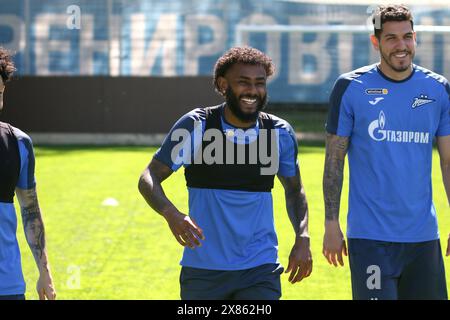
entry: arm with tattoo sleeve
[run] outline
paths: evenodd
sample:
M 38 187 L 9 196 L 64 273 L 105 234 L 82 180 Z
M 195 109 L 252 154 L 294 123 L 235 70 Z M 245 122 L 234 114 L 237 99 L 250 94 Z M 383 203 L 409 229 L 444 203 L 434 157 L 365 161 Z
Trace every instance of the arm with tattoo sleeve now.
M 297 175 L 292 177 L 284 177 L 279 175 L 278 177 L 285 190 L 286 207 L 289 218 L 293 226 L 296 235 L 295 242 L 290 253 L 288 266 L 285 272 L 291 272 L 289 280 L 292 283 L 300 282 L 304 278 L 308 277 L 312 271 L 312 257 L 310 249 L 310 242 L 308 230 L 308 206 L 305 191 L 301 181 L 300 173 L 297 167 Z
M 203 232 L 193 219 L 186 215 L 180 212 L 166 196 L 162 187 L 162 182 L 170 176 L 173 172 L 167 165 L 155 159 L 153 159 L 141 175 L 139 181 L 138 187 L 141 194 L 152 209 L 157 212 L 165 218 L 176 240 L 183 246 L 187 246 L 192 249 L 197 246 L 201 246 L 199 239 L 204 239 Z
M 336 265 L 344 265 L 343 261 L 342 254 L 347 255 L 347 250 L 346 245 L 339 223 L 339 215 L 340 201 L 344 175 L 344 170 L 345 158 L 347 151 L 349 142 L 349 138 L 330 134 L 327 134 L 326 145 L 325 165 L 323 179 L 323 190 L 325 209 L 325 233 L 323 243 L 323 254 L 330 264 Z
M 45 230 L 38 201 L 36 189 L 35 187 L 28 189 L 24 189 L 16 188 L 16 194 L 19 201 L 26 240 L 31 250 L 38 268 L 40 276 L 37 285 L 37 289 L 40 299 L 43 300 L 46 298 L 50 300 L 54 300 L 56 296 L 47 256 L 45 237 Z

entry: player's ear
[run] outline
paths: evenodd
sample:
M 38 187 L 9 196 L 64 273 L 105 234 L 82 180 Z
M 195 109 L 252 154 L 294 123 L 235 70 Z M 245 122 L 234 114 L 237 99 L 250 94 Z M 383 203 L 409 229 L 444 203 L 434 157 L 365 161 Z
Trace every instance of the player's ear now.
M 225 93 L 228 87 L 228 83 L 224 76 L 219 76 L 217 80 L 219 90 L 222 95 L 225 95 Z
M 379 51 L 379 40 L 373 33 L 370 37 L 371 42 L 375 50 Z

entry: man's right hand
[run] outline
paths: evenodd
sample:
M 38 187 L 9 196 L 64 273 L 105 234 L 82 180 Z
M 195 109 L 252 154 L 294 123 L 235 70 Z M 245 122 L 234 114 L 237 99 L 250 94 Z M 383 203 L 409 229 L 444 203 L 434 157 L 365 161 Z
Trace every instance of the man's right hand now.
M 192 218 L 178 211 L 165 214 L 164 217 L 168 223 L 171 230 L 177 241 L 183 246 L 187 246 L 192 249 L 202 246 L 198 239 L 205 240 L 202 229 L 198 226 Z
M 331 220 L 333 221 L 327 220 L 325 224 L 325 232 L 323 242 L 323 254 L 329 263 L 334 265 L 336 267 L 338 266 L 338 262 L 342 267 L 344 265 L 343 254 L 346 256 L 348 255 L 347 250 L 346 243 L 342 232 L 340 228 L 339 221 Z

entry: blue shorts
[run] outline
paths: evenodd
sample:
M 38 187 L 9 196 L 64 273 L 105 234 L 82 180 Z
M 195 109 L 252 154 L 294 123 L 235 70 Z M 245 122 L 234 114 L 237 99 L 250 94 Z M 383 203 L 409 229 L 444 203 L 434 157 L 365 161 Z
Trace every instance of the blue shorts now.
M 254 268 L 244 270 L 230 271 L 222 271 L 202 269 L 187 267 L 182 267 L 180 277 L 181 299 L 186 300 L 278 300 L 281 296 L 281 287 L 280 276 L 283 272 L 283 267 L 279 264 L 265 264 Z
M 17 295 L 0 295 L 0 300 L 26 300 L 24 294 L 19 294 Z
M 443 259 L 439 240 L 415 243 L 400 243 L 361 239 L 348 239 L 348 246 L 351 275 L 353 299 L 358 300 L 391 300 L 400 299 L 447 300 L 447 291 Z

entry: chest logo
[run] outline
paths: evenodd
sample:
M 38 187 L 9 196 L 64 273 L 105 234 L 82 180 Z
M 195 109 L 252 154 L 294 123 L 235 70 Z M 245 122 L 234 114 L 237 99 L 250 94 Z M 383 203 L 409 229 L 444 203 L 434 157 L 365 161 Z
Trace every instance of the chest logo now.
M 379 103 L 381 101 L 385 99 L 382 97 L 378 97 L 373 100 L 368 102 L 372 105 L 375 105 Z
M 427 96 L 427 95 L 422 94 L 418 97 L 415 97 L 413 102 L 412 107 L 414 109 L 419 107 L 436 101 L 435 99 L 432 99 Z
M 368 95 L 387 95 L 389 92 L 389 90 L 385 88 L 368 88 L 370 89 L 366 89 L 365 92 Z
M 379 112 L 378 118 L 369 123 L 368 129 L 368 133 L 371 139 L 378 142 L 399 143 L 429 144 L 431 140 L 430 139 L 430 133 L 428 132 L 415 131 L 397 130 L 393 128 L 387 130 L 387 122 L 385 113 L 382 111 Z

